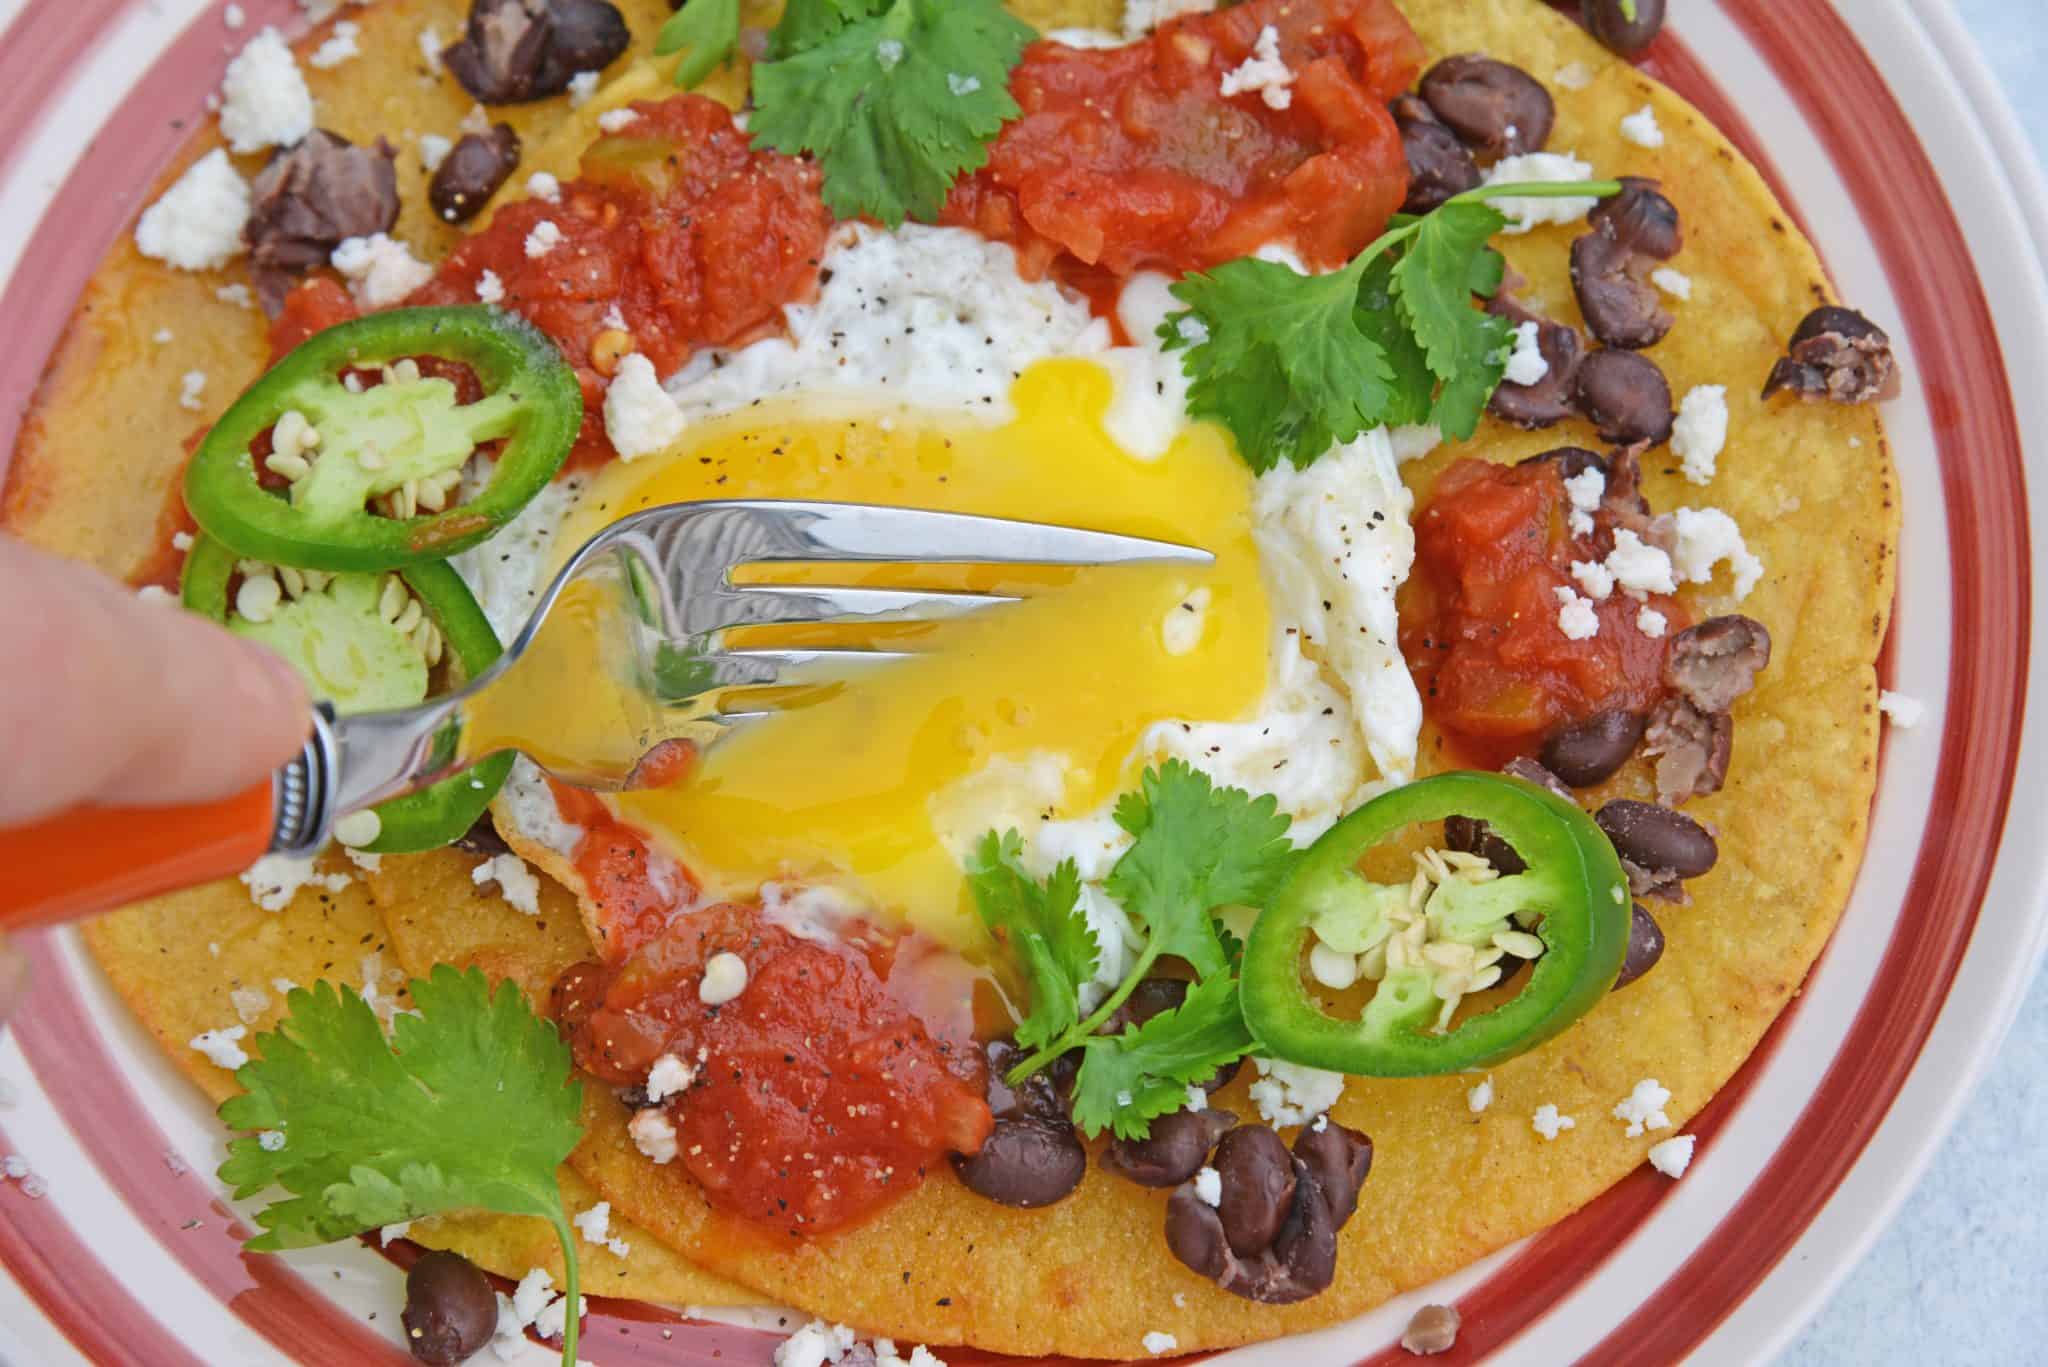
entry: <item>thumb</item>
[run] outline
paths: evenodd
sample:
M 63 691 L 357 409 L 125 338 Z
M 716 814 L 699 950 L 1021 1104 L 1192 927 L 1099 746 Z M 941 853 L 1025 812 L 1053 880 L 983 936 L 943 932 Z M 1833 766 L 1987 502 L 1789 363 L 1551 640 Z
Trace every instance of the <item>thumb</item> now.
M 301 681 L 281 657 L 173 604 L 141 598 L 107 576 L 0 537 L 0 639 L 12 643 L 0 671 L 0 767 L 10 778 L 0 796 L 0 826 L 26 823 L 82 803 L 113 805 L 182 804 L 220 799 L 258 782 L 297 752 L 309 730 L 309 704 Z

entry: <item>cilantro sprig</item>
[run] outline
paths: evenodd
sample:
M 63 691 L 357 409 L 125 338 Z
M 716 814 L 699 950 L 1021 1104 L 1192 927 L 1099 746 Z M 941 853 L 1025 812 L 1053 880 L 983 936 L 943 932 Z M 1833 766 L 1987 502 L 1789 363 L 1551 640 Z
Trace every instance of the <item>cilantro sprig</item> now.
M 555 1172 L 582 1137 L 580 1085 L 571 1081 L 571 1053 L 551 1024 L 535 1016 L 516 986 L 502 982 L 494 993 L 482 973 L 441 965 L 409 986 L 418 1013 L 397 1015 L 390 1041 L 366 1002 L 325 982 L 289 993 L 287 1018 L 255 1042 L 260 1056 L 236 1071 L 244 1093 L 222 1103 L 218 1114 L 230 1128 L 251 1132 L 231 1140 L 218 1174 L 240 1200 L 276 1185 L 288 1193 L 256 1214 L 263 1231 L 246 1242 L 252 1250 L 271 1251 L 329 1243 L 386 1225 L 453 1210 L 474 1209 L 544 1218 L 554 1229 L 563 1249 L 567 1303 L 562 1361 L 575 1362 L 579 1292 L 576 1237 L 566 1218 Z
M 956 178 L 987 163 L 989 142 L 1020 110 L 1008 91 L 1008 78 L 1036 31 L 1004 10 L 999 0 L 791 0 L 770 39 L 769 58 L 753 68 L 751 129 L 756 146 L 816 157 L 823 172 L 825 203 L 840 218 L 871 216 L 893 227 L 907 218 L 935 218 Z M 657 40 L 656 53 L 687 52 L 676 73 L 677 84 L 692 88 L 734 57 L 740 35 L 738 0 L 694 0 L 665 25 Z
M 1171 291 L 1187 308 L 1168 316 L 1158 333 L 1167 351 L 1182 350 L 1192 416 L 1216 419 L 1232 432 L 1245 461 L 1262 474 L 1284 460 L 1305 467 L 1329 449 L 1379 425 L 1432 422 L 1453 438 L 1468 438 L 1505 368 L 1514 330 L 1508 321 L 1472 307 L 1473 294 L 1490 295 L 1499 288 L 1504 262 L 1486 243 L 1508 220 L 1486 201 L 1499 198 L 1604 197 L 1620 191 L 1615 181 L 1489 185 L 1460 194 L 1425 216 L 1400 215 L 1345 268 L 1327 275 L 1304 275 L 1282 263 L 1246 257 L 1181 279 Z
M 1085 1051 L 1075 1085 L 1075 1120 L 1091 1137 L 1107 1129 L 1130 1139 L 1144 1136 L 1152 1119 L 1183 1107 L 1188 1088 L 1254 1047 L 1241 1015 L 1232 943 L 1214 919 L 1220 907 L 1263 904 L 1278 886 L 1294 859 L 1288 826 L 1272 795 L 1254 798 L 1241 789 L 1216 787 L 1205 774 L 1176 759 L 1144 772 L 1139 789 L 1120 800 L 1114 818 L 1134 838 L 1105 881 L 1105 888 L 1144 934 L 1144 944 L 1115 989 L 1084 1019 L 1078 998 L 1099 964 L 1099 945 L 1080 904 L 1079 881 L 1071 861 L 1062 862 L 1043 883 L 1032 880 L 1021 865 L 1021 840 L 1015 831 L 985 836 L 968 868 L 970 887 L 985 923 L 1018 957 L 1032 988 L 1030 1009 L 1015 1032 L 1021 1045 L 1034 1051 L 1010 1072 L 1013 1084 L 1075 1048 Z M 1185 960 L 1198 975 L 1183 1004 L 1117 1036 L 1096 1033 L 1163 956 Z

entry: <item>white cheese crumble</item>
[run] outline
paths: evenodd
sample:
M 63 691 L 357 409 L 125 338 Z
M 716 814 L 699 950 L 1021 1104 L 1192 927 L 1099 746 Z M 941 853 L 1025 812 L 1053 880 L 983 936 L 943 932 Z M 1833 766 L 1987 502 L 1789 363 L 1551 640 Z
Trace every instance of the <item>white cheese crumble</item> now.
M 236 307 L 247 309 L 255 307 L 255 297 L 251 288 L 247 284 L 236 282 L 215 287 L 214 295 L 218 300 Z
M 707 960 L 698 993 L 699 1000 L 706 1005 L 719 1006 L 734 1000 L 744 992 L 748 979 L 747 965 L 740 956 L 729 951 L 721 951 Z
M 1592 602 L 1569 587 L 1560 585 L 1553 590 L 1560 605 L 1558 619 L 1559 630 L 1570 640 L 1587 640 L 1597 635 L 1600 623 Z
M 189 370 L 182 375 L 178 402 L 180 407 L 189 411 L 199 411 L 202 406 L 202 394 L 208 382 L 208 373 L 198 370 Z
M 273 146 L 291 146 L 306 137 L 314 127 L 313 100 L 291 50 L 275 28 L 267 27 L 248 42 L 227 67 L 221 89 L 220 130 L 233 152 L 246 155 Z
M 569 80 L 567 90 L 572 108 L 577 108 L 588 102 L 596 93 L 601 79 L 600 72 L 593 70 L 578 73 Z
M 1533 1129 L 1546 1141 L 1553 1141 L 1561 1132 L 1575 1128 L 1575 1118 L 1560 1113 L 1556 1105 L 1547 1103 L 1536 1108 L 1531 1120 Z
M 1663 1109 L 1671 1098 L 1671 1093 L 1654 1078 L 1646 1078 L 1635 1084 L 1631 1094 L 1615 1105 L 1612 1111 L 1613 1116 L 1627 1123 L 1626 1136 L 1631 1138 L 1642 1134 L 1646 1128 L 1652 1130 L 1670 1128 L 1671 1123 Z
M 238 1018 L 246 1025 L 253 1024 L 269 1008 L 270 996 L 260 988 L 250 987 L 235 987 L 228 996 Z
M 408 244 L 382 232 L 345 239 L 336 246 L 330 258 L 331 266 L 344 277 L 357 304 L 372 311 L 395 305 L 433 278 L 434 267 L 415 258 Z
M 1637 597 L 1650 593 L 1673 593 L 1677 587 L 1674 567 L 1670 556 L 1659 547 L 1645 543 L 1634 531 L 1619 527 L 1614 534 L 1614 546 L 1604 564 L 1618 586 Z
M 1591 84 L 1593 75 L 1583 62 L 1573 61 L 1561 67 L 1554 73 L 1553 82 L 1561 88 L 1570 91 L 1581 91 Z
M 302 889 L 311 886 L 330 892 L 339 892 L 352 881 L 345 873 L 319 874 L 311 858 L 301 859 L 283 855 L 265 855 L 240 876 L 257 905 L 267 911 L 282 911 Z
M 527 195 L 552 203 L 558 203 L 560 199 L 560 183 L 558 178 L 549 172 L 541 171 L 530 176 L 526 185 Z
M 1243 93 L 1258 92 L 1268 108 L 1285 111 L 1291 104 L 1294 73 L 1280 57 L 1278 29 L 1269 24 L 1262 28 L 1256 40 L 1252 56 L 1221 78 L 1221 93 L 1227 98 Z
M 659 1102 L 670 1096 L 682 1093 L 693 1083 L 697 1074 L 696 1068 L 674 1053 L 664 1053 L 655 1060 L 648 1073 L 644 1089 L 650 1102 Z
M 1688 1135 L 1680 1135 L 1660 1142 L 1652 1146 L 1647 1152 L 1648 1161 L 1656 1170 L 1673 1179 L 1681 1177 L 1688 1168 L 1694 1153 L 1696 1137 Z
M 1651 281 L 1658 289 L 1675 298 L 1682 300 L 1690 300 L 1692 292 L 1692 281 L 1690 277 L 1674 268 L 1666 266 L 1658 268 L 1651 273 Z
M 225 27 L 231 30 L 237 30 L 244 26 L 246 19 L 246 14 L 242 6 L 237 3 L 231 3 L 224 7 L 222 16 Z
M 1590 536 L 1594 530 L 1593 514 L 1599 507 L 1604 498 L 1606 487 L 1605 475 L 1596 467 L 1590 466 L 1563 481 L 1572 509 L 1568 521 L 1570 531 L 1577 536 Z
M 1167 612 L 1162 625 L 1162 645 L 1168 655 L 1177 657 L 1187 655 L 1199 646 L 1206 629 L 1206 616 L 1212 597 L 1211 589 L 1203 587 L 1196 590 Z
M 1483 1080 L 1468 1091 L 1467 1096 L 1468 1110 L 1473 1114 L 1483 1113 L 1491 1105 L 1494 1098 L 1494 1088 L 1490 1077 Z
M 435 26 L 427 25 L 420 30 L 417 36 L 417 45 L 427 69 L 431 73 L 438 72 L 442 66 L 442 54 L 446 45 Z
M 437 171 L 453 149 L 453 140 L 438 134 L 428 133 L 418 136 L 419 158 L 424 169 L 431 174 Z
M 904 44 L 900 40 L 892 38 L 884 38 L 877 43 L 875 54 L 877 63 L 885 73 L 893 70 L 902 60 L 905 54 Z
M 480 303 L 493 304 L 502 302 L 505 296 L 505 290 L 501 279 L 494 270 L 486 269 L 481 273 L 476 286 L 476 294 Z
M 536 223 L 524 240 L 525 255 L 530 259 L 537 259 L 545 256 L 561 243 L 564 235 L 558 225 L 551 220 L 544 219 Z
M 1571 574 L 1587 597 L 1594 601 L 1604 601 L 1611 596 L 1615 586 L 1615 576 L 1603 562 L 1573 561 L 1570 567 Z
M 948 91 L 957 98 L 963 98 L 979 91 L 983 87 L 978 77 L 949 72 L 947 78 Z
M 384 1225 L 380 1227 L 378 1234 L 380 1246 L 387 1247 L 396 1240 L 406 1238 L 409 1234 L 414 1222 L 408 1220 Z
M 1177 1351 L 1178 1341 L 1174 1335 L 1161 1331 L 1151 1331 L 1142 1336 L 1141 1343 L 1146 1351 L 1155 1356 L 1163 1355 Z
M 1216 7 L 1217 0 L 1125 0 L 1122 21 L 1123 32 L 1126 39 L 1135 39 L 1143 36 L 1161 24 L 1186 14 L 1212 12 Z
M 496 855 L 474 868 L 471 881 L 479 885 L 495 881 L 504 900 L 515 909 L 530 916 L 539 914 L 539 879 L 518 855 L 509 852 Z
M 1695 484 L 1703 485 L 1714 479 L 1718 457 L 1725 447 L 1730 424 L 1725 385 L 1699 385 L 1687 392 L 1682 400 L 1674 422 L 1671 444 L 1672 452 L 1679 457 L 1684 478 Z
M 1594 168 L 1571 153 L 1537 152 L 1501 158 L 1487 172 L 1484 184 L 1584 182 L 1592 178 Z M 1525 233 L 1544 224 L 1570 224 L 1584 218 L 1599 202 L 1593 197 L 1537 198 L 1511 198 L 1494 199 L 1489 202 L 1510 220 L 1505 231 L 1511 234 Z
M 350 59 L 361 55 L 357 40 L 360 30 L 356 22 L 342 21 L 335 25 L 330 35 L 308 58 L 309 65 L 319 69 L 330 69 Z
M 622 131 L 639 120 L 640 116 L 637 110 L 630 107 L 624 107 L 610 110 L 599 115 L 597 119 L 598 127 L 608 133 L 614 133 Z
M 1187 1091 L 1185 1109 L 1192 1112 L 1200 1112 L 1208 1109 L 1209 1102 L 1206 1090 L 1198 1084 L 1189 1084 Z
M 1193 1187 L 1196 1197 L 1205 1204 L 1214 1207 L 1220 1206 L 1221 1190 L 1221 1178 L 1218 1170 L 1210 1166 L 1202 1166 L 1193 1178 Z
M 609 1201 L 600 1201 L 572 1218 L 572 1223 L 584 1241 L 592 1245 L 606 1248 L 616 1256 L 623 1258 L 630 1252 L 630 1246 L 622 1239 L 611 1235 L 609 1231 L 611 1208 Z
M 798 1329 L 775 1348 L 773 1356 L 774 1367 L 821 1367 L 827 1363 L 836 1363 L 854 1347 L 857 1340 L 855 1332 L 847 1326 L 828 1324 L 822 1320 L 813 1320 Z
M 288 1137 L 280 1130 L 261 1130 L 256 1135 L 260 1149 L 272 1152 L 280 1151 L 286 1147 Z M 176 1156 L 167 1154 L 167 1159 Z
M 1922 702 L 1905 694 L 1887 690 L 1880 693 L 1878 704 L 1880 710 L 1892 725 L 1901 729 L 1913 729 L 1924 719 L 1926 708 Z
M 603 407 L 606 432 L 622 460 L 630 461 L 669 447 L 682 435 L 689 419 L 674 397 L 662 386 L 650 360 L 637 352 L 623 357 L 607 389 Z
M 1513 348 L 1508 358 L 1503 378 L 1508 383 L 1525 386 L 1539 383 L 1549 372 L 1550 366 L 1540 351 L 1539 340 L 1540 325 L 1534 320 L 1519 323 L 1515 330 Z
M 10 1180 L 20 1180 L 27 1177 L 33 1170 L 26 1159 L 16 1154 L 9 1154 L 0 1158 L 0 1175 Z
M 1665 137 L 1651 105 L 1645 104 L 1642 108 L 1620 120 L 1620 132 L 1624 139 L 1638 146 L 1651 149 L 1663 147 Z
M 1662 638 L 1666 633 L 1668 622 L 1665 614 L 1646 605 L 1639 612 L 1636 619 L 1637 627 L 1644 635 L 1653 639 Z
M 249 1062 L 249 1057 L 238 1042 L 247 1036 L 247 1028 L 241 1024 L 204 1031 L 188 1040 L 189 1046 L 200 1053 L 216 1066 L 232 1071 Z
M 1671 559 L 1677 572 L 1686 582 L 1705 583 L 1712 580 L 1715 568 L 1722 561 L 1728 562 L 1733 578 L 1733 591 L 1737 600 L 1746 598 L 1760 580 L 1764 572 L 1762 563 L 1748 550 L 1739 527 L 1729 515 L 1721 510 L 1681 507 L 1674 513 L 1675 545 Z
M 1260 1076 L 1250 1085 L 1249 1095 L 1268 1124 L 1280 1128 L 1302 1125 L 1330 1109 L 1342 1094 L 1347 1079 L 1343 1074 L 1256 1056 L 1251 1060 Z
M 251 211 L 250 189 L 222 149 L 216 148 L 187 168 L 173 185 L 139 217 L 135 232 L 136 247 L 145 256 L 184 270 L 215 270 L 244 250 L 243 230 Z M 159 341 L 171 338 L 159 332 Z
M 629 1133 L 639 1151 L 657 1165 L 662 1165 L 674 1160 L 678 1152 L 677 1132 L 673 1123 L 659 1107 L 649 1107 L 636 1111 L 628 1126 Z

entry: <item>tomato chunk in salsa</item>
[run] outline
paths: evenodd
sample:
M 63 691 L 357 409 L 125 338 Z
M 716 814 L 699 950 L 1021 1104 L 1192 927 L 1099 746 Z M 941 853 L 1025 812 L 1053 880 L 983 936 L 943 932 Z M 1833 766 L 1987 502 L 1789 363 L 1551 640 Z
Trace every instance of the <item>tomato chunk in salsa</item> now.
M 1431 720 L 1481 762 L 1490 764 L 1533 751 L 1551 731 L 1614 707 L 1646 712 L 1662 696 L 1667 639 L 1690 622 L 1681 603 L 1665 594 L 1638 599 L 1618 589 L 1592 606 L 1600 624 L 1594 636 L 1574 641 L 1560 627 L 1560 589 L 1582 592 L 1570 569 L 1575 561 L 1602 561 L 1613 546 L 1612 517 L 1601 512 L 1590 536 L 1573 535 L 1568 521 L 1571 507 L 1557 464 L 1546 460 L 1505 467 L 1467 457 L 1445 468 L 1416 520 L 1416 567 L 1401 600 L 1401 644 Z M 1648 636 L 1637 621 L 1645 607 L 1663 614 L 1667 623 L 1663 636 Z
M 1163 23 L 1150 38 L 1124 47 L 1087 51 L 1044 40 L 1028 48 L 1010 83 L 1023 114 L 999 134 L 985 167 L 957 182 L 940 219 L 1017 247 L 1024 272 L 1040 276 L 1063 254 L 1121 277 L 1148 266 L 1184 273 L 1250 254 L 1269 242 L 1289 242 L 1311 267 L 1333 268 L 1359 252 L 1405 198 L 1408 176 L 1401 138 L 1385 104 L 1413 83 L 1424 54 L 1417 36 L 1389 0 L 1250 0 L 1235 7 Z M 1293 82 L 1269 104 L 1260 90 L 1223 96 L 1222 79 L 1250 58 L 1266 26 L 1273 27 Z
M 879 933 L 825 939 L 800 937 L 749 906 L 722 904 L 682 918 L 615 968 L 592 963 L 571 967 L 555 985 L 553 1010 L 583 1070 L 615 1086 L 639 1087 L 662 1055 L 674 1055 L 695 1071 L 686 1091 L 657 1101 L 677 1130 L 677 1158 L 718 1208 L 752 1223 L 794 1236 L 820 1235 L 856 1223 L 913 1189 L 948 1152 L 977 1153 L 994 1123 L 984 1097 L 983 1061 L 971 1042 L 937 1039 L 891 990 L 889 979 L 898 944 Z M 707 961 L 719 953 L 735 954 L 746 964 L 746 985 L 736 998 L 711 1006 L 699 998 Z
M 602 422 L 602 396 L 619 362 L 628 353 L 644 354 L 660 377 L 671 375 L 699 348 L 743 345 L 778 328 L 784 305 L 813 293 L 830 221 L 820 194 L 821 175 L 813 162 L 753 149 L 726 107 L 703 96 L 687 95 L 631 105 L 639 119 L 595 141 L 582 158 L 579 178 L 562 184 L 554 199 L 527 197 L 503 204 L 486 227 L 464 239 L 408 304 L 475 304 L 486 271 L 496 276 L 504 307 L 527 317 L 561 346 L 583 386 L 587 414 L 571 463 L 588 466 L 613 456 Z

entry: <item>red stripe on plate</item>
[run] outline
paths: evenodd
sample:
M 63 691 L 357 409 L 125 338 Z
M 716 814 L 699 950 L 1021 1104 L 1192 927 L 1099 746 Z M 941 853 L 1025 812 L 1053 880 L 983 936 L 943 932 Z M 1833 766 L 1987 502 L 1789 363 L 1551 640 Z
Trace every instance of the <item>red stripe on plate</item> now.
M 18 17 L 0 40 L 0 128 L 7 134 L 0 146 L 0 177 L 5 177 L 60 90 L 70 81 L 79 58 L 132 7 L 133 0 L 119 2 L 82 5 L 34 5 Z
M 95 1167 L 167 1253 L 235 1315 L 296 1362 L 335 1361 L 397 1367 L 413 1360 L 311 1287 L 279 1257 L 243 1251 L 240 1241 L 251 1233 L 193 1165 L 176 1172 L 166 1160 L 175 1151 L 109 1055 L 60 955 L 45 935 L 22 936 L 35 987 L 11 1027 L 44 1093 L 75 1134 Z M 59 1279 L 100 1267 L 86 1254 L 82 1262 L 57 1264 Z M 8 1259 L 8 1266 L 40 1297 L 42 1277 Z
M 207 1367 L 203 1361 L 186 1351 L 77 1236 L 53 1200 L 28 1198 L 16 1183 L 0 1184 L 0 1265 L 8 1268 L 50 1321 L 90 1360 L 108 1367 Z M 0 1152 L 13 1152 L 4 1132 L 0 1132 Z

